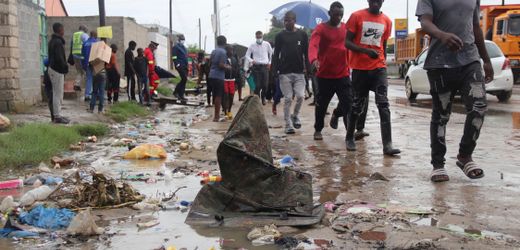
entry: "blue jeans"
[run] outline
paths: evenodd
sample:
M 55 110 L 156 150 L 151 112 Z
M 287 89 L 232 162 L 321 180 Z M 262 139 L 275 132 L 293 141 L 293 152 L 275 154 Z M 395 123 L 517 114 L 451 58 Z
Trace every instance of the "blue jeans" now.
M 93 77 L 93 88 L 92 95 L 90 103 L 90 110 L 93 111 L 95 107 L 96 103 L 96 100 L 99 99 L 99 103 L 98 110 L 99 112 L 103 111 L 104 98 L 105 94 L 105 90 L 107 78 L 105 69 L 104 71 L 103 69 L 102 71 Z
M 86 73 L 86 82 L 85 93 L 85 97 L 91 97 L 92 93 L 92 86 L 93 78 L 92 71 L 89 66 L 88 68 L 87 66 Z
M 146 100 L 148 105 L 151 101 L 150 98 L 150 94 L 148 82 L 148 76 L 146 75 L 140 75 L 142 76 L 137 75 L 137 77 L 139 100 L 140 104 L 144 104 L 142 103 Z

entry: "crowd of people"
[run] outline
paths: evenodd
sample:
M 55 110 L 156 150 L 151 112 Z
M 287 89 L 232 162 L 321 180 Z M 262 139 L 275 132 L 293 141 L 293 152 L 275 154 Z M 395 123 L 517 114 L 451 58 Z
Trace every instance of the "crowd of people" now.
M 370 91 L 374 92 L 376 105 L 379 113 L 383 155 L 394 156 L 400 154 L 400 150 L 393 145 L 386 65 L 386 44 L 391 35 L 392 22 L 381 10 L 384 0 L 368 0 L 368 8 L 355 11 L 343 24 L 344 6 L 339 2 L 332 2 L 328 13 L 331 19 L 316 26 L 309 38 L 306 32 L 296 28 L 297 15 L 289 10 L 284 17 L 284 29 L 277 34 L 273 43 L 264 40 L 261 30 L 255 33 L 256 40 L 248 49 L 244 57 L 239 59 L 232 46 L 228 45 L 226 36 L 218 36 L 216 40 L 217 46 L 208 59 L 202 51 L 197 57 L 198 85 L 206 78 L 208 107 L 214 106 L 213 121 L 220 122 L 233 117 L 232 108 L 235 91 L 242 102 L 242 89 L 247 81 L 252 94 L 259 96 L 263 105 L 272 100 L 272 112 L 277 115 L 276 105 L 284 100 L 285 134 L 293 134 L 302 127 L 301 110 L 304 99 L 314 93 L 314 140 L 323 140 L 322 130 L 325 126 L 325 117 L 332 98 L 336 95 L 339 102 L 331 115 L 330 127 L 337 130 L 339 118 L 343 119 L 346 130 L 345 142 L 347 151 L 356 151 L 356 141 L 368 135 L 364 130 Z M 444 167 L 446 150 L 445 135 L 453 98 L 455 92 L 462 92 L 466 104 L 467 116 L 464 134 L 461 140 L 457 164 L 469 178 L 475 179 L 484 177 L 484 171 L 473 161 L 471 156 L 475 148 L 486 110 L 485 83 L 493 79 L 493 70 L 483 42 L 483 36 L 478 26 L 479 1 L 464 1 L 456 18 L 446 18 L 457 3 L 446 1 L 419 0 L 416 13 L 424 31 L 433 37 L 425 65 L 430 83 L 433 100 L 431 127 L 432 170 L 431 177 L 432 182 L 448 181 L 449 177 Z M 82 26 L 73 36 L 70 64 L 75 63 L 78 72 L 85 71 L 86 77 L 85 101 L 90 100 L 90 112 L 94 110 L 96 99 L 99 99 L 98 111 L 102 113 L 105 83 L 109 102 L 118 102 L 120 71 L 116 58 L 117 46 L 112 45 L 112 57 L 102 70 L 94 76 L 88 61 L 88 55 L 91 44 L 98 41 L 94 31 L 88 37 L 86 27 Z M 132 41 L 125 53 L 125 72 L 129 85 L 128 100 L 136 100 L 134 93 L 138 93 L 140 103 L 150 103 L 150 96 L 157 87 L 159 78 L 156 72 L 153 52 L 158 46 L 152 41 L 145 50 L 137 48 L 138 56 L 134 58 L 136 43 Z M 55 33 L 49 43 L 49 79 L 52 120 L 57 123 L 68 123 L 67 119 L 60 115 L 60 102 L 63 90 L 63 76 L 68 70 L 64 49 L 63 26 L 57 23 L 52 27 Z M 188 53 L 184 44 L 185 38 L 181 35 L 173 50 L 173 62 L 181 78 L 173 93 L 176 99 L 185 100 L 185 90 L 188 74 Z M 309 88 L 309 78 L 312 83 L 312 93 Z M 483 62 L 484 74 L 481 69 L 481 58 Z M 78 73 L 79 80 L 84 73 Z M 135 90 L 136 75 L 138 84 Z

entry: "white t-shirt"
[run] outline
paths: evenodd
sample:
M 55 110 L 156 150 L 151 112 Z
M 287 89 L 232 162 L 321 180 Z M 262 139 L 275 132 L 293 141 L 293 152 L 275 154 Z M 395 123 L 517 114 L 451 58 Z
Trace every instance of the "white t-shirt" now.
M 257 64 L 271 64 L 272 53 L 273 53 L 271 45 L 268 42 L 264 41 L 260 45 L 256 43 L 256 42 L 250 45 L 246 53 L 246 57 L 251 58 L 252 58 L 256 65 Z

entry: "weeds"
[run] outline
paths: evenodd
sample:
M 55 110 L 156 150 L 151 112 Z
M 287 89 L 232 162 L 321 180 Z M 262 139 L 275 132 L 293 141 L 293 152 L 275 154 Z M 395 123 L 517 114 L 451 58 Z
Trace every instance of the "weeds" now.
M 8 133 L 0 135 L 0 167 L 13 167 L 32 164 L 36 164 L 43 161 L 47 161 L 53 156 L 63 151 L 68 149 L 69 145 L 76 143 L 86 136 L 94 135 L 101 136 L 106 134 L 109 128 L 102 124 L 64 126 L 48 124 L 41 124 L 35 123 L 13 128 Z
M 107 115 L 117 122 L 123 122 L 133 117 L 143 117 L 149 115 L 150 112 L 145 108 L 138 104 L 134 102 L 120 102 L 111 106 L 110 110 L 107 113 Z

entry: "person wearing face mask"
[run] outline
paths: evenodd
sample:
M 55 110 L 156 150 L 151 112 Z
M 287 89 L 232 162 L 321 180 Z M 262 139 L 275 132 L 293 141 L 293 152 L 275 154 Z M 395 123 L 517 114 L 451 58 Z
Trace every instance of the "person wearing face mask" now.
M 172 53 L 174 65 L 180 76 L 181 80 L 174 90 L 173 94 L 177 99 L 182 100 L 186 100 L 184 96 L 187 79 L 188 71 L 188 58 L 187 60 L 188 51 L 184 44 L 185 44 L 185 38 L 182 34 L 178 36 L 178 42 L 172 49 Z
M 269 79 L 269 70 L 271 65 L 272 53 L 273 53 L 271 45 L 267 42 L 263 40 L 263 34 L 260 30 L 255 33 L 256 38 L 256 42 L 250 45 L 247 51 L 245 56 L 253 60 L 253 64 L 252 73 L 256 84 L 255 95 L 260 96 L 262 100 L 262 104 L 265 105 L 266 101 L 267 87 Z

